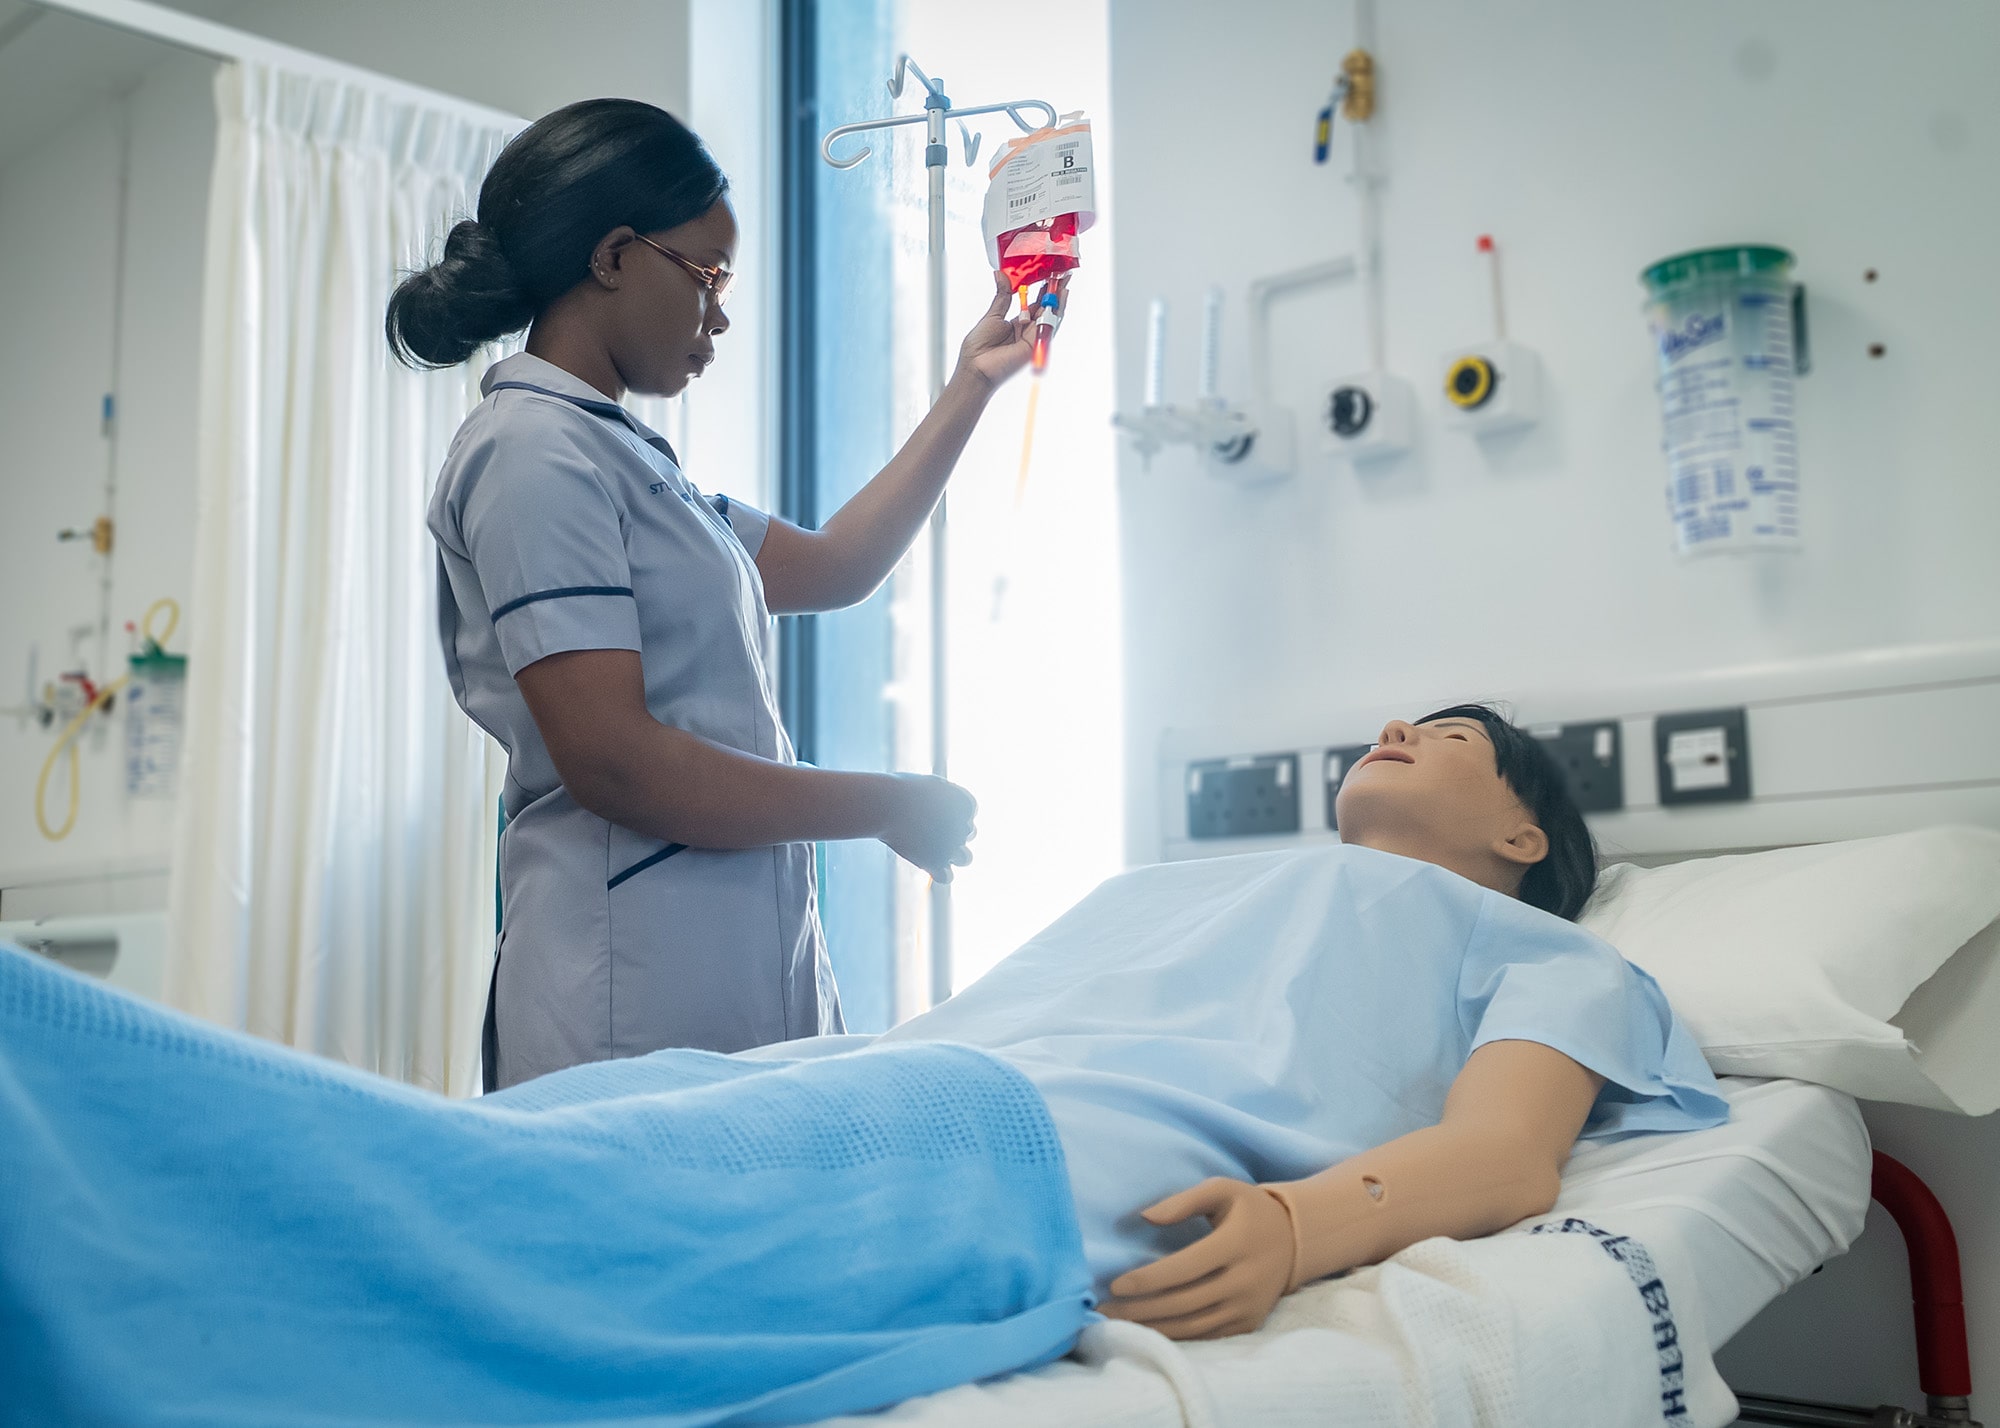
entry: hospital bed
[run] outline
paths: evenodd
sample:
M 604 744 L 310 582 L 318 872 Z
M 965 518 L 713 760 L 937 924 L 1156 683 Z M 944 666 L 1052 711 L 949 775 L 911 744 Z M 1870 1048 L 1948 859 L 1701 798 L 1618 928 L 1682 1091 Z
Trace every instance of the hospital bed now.
M 1733 1119 L 1708 1131 L 1578 1146 L 1555 1209 L 1498 1239 L 1521 1237 L 1539 1226 L 1579 1221 L 1642 1243 L 1661 1271 L 1686 1359 L 1702 1359 L 1779 1295 L 1840 1253 L 1859 1235 L 1869 1202 L 1871 1150 L 1858 1105 L 1842 1093 L 1798 1082 L 1723 1078 Z M 1083 1355 L 995 1383 L 958 1388 L 863 1419 L 828 1420 L 850 1428 L 873 1422 L 904 1425 L 1064 1424 L 1076 1428 L 1178 1428 L 1187 1425 L 1278 1421 L 1243 1415 L 1227 1392 L 1248 1366 L 1265 1384 L 1264 1399 L 1292 1400 L 1292 1421 L 1333 1424 L 1489 1422 L 1498 1402 L 1520 1402 L 1521 1385 L 1496 1384 L 1482 1343 L 1495 1319 L 1534 1319 L 1534 1309 L 1506 1303 L 1457 1325 L 1469 1336 L 1460 1353 L 1438 1343 L 1399 1345 L 1394 1330 L 1378 1331 L 1374 1345 L 1395 1367 L 1342 1384 L 1320 1370 L 1330 1355 L 1328 1324 L 1368 1324 L 1374 1307 L 1350 1302 L 1379 1296 L 1380 1278 L 1366 1274 L 1307 1287 L 1287 1301 L 1264 1329 L 1238 1339 L 1177 1345 L 1116 1325 L 1113 1343 L 1084 1346 Z M 1443 1361 L 1459 1367 L 1466 1381 L 1450 1388 L 1422 1378 Z M 1713 1383 L 1705 1397 L 1709 1415 L 1665 1419 L 1679 1424 L 1717 1423 Z M 1393 1417 L 1383 1416 L 1385 1381 L 1401 1392 Z M 1598 1422 L 1586 1408 L 1557 1422 Z M 1462 1247 L 1474 1264 L 1490 1242 Z
M 1722 1078 L 1733 1119 L 1712 1130 L 1577 1147 L 1554 1212 L 1497 1237 L 1456 1248 L 1467 1283 L 1490 1261 L 1485 1312 L 1463 1298 L 1454 1314 L 1408 1314 L 1394 1301 L 1411 1297 L 1397 1261 L 1436 1253 L 1419 1245 L 1385 1267 L 1310 1286 L 1283 1301 L 1263 1330 L 1237 1339 L 1176 1345 L 1126 1324 L 1099 1325 L 1070 1358 L 993 1383 L 960 1387 L 841 1426 L 1055 1424 L 1110 1428 L 1222 1424 L 1656 1423 L 1718 1426 L 1739 1420 L 1814 1428 L 1871 1423 L 1912 1428 L 1969 1421 L 1970 1376 L 1956 1246 L 1944 1209 L 1910 1170 L 1872 1149 L 1859 1104 L 1847 1094 L 1799 1081 Z M 1654 864 L 1718 853 L 1865 837 L 1946 822 L 2000 827 L 2000 756 L 1952 734 L 2000 722 L 2000 646 L 1988 644 L 1865 654 L 1717 674 L 1666 688 L 1587 692 L 1516 701 L 1523 721 L 1606 717 L 1619 711 L 1741 705 L 1761 767 L 1754 799 L 1742 805 L 1663 809 L 1658 798 L 1649 713 L 1622 715 L 1626 809 L 1592 822 L 1612 854 Z M 1845 1251 L 1860 1233 L 1873 1193 L 1905 1234 L 1912 1273 L 1920 1379 L 1928 1411 L 1840 1407 L 1745 1393 L 1732 1402 L 1708 1356 L 1779 1297 Z M 1187 858 L 1333 839 L 1313 757 L 1337 745 L 1365 742 L 1382 721 L 1415 707 L 1401 700 L 1335 712 L 1312 726 L 1170 732 L 1162 742 L 1158 788 L 1162 857 Z M 1536 1352 L 1536 1335 L 1582 1346 L 1588 1338 L 1549 1310 L 1534 1254 L 1537 1228 L 1583 1225 L 1643 1245 L 1676 1312 L 1669 1327 L 1684 1362 L 1681 1396 L 1602 1407 L 1588 1385 L 1538 1397 L 1534 1378 L 1551 1376 L 1558 1354 Z M 1296 751 L 1303 806 L 1298 834 L 1210 845 L 1193 837 L 1181 803 L 1191 765 L 1255 750 Z M 1616 1278 L 1577 1292 L 1601 1313 L 1618 1313 Z M 1870 1291 L 1899 1298 L 1906 1286 L 1884 1283 Z M 1420 706 L 1452 703 L 1448 689 Z

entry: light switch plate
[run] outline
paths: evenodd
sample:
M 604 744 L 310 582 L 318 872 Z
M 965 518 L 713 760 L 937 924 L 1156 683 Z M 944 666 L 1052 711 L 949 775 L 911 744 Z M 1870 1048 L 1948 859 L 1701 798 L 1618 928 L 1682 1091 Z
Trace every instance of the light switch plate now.
M 1696 803 L 1746 801 L 1751 797 L 1749 748 L 1746 710 L 1737 708 L 1664 714 L 1655 719 L 1654 734 L 1660 803 L 1666 806 Z

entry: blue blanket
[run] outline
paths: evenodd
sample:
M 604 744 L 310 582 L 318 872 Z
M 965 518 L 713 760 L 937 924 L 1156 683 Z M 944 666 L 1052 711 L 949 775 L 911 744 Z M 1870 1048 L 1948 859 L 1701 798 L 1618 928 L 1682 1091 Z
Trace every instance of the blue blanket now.
M 1039 1095 L 1019 1073 L 981 1051 L 946 1045 L 883 1047 L 815 1061 L 748 1061 L 688 1051 L 578 1068 L 473 1102 L 456 1102 L 235 1035 L 115 994 L 20 951 L 0 946 L 0 1382 L 7 1422 L 244 1425 L 790 1423 L 874 1406 L 1045 1361 L 1066 1351 L 1089 1316 L 1089 1281 L 1058 1139 Z

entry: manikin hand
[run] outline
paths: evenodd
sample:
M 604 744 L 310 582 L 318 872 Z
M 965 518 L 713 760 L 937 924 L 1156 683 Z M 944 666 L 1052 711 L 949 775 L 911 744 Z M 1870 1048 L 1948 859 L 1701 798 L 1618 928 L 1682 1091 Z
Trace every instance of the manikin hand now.
M 1496 1040 L 1475 1049 L 1452 1085 L 1441 1121 L 1351 1157 L 1307 1179 L 1259 1185 L 1214 1177 L 1141 1212 L 1157 1226 L 1205 1215 L 1214 1226 L 1207 1238 L 1113 1281 L 1107 1315 L 1149 1325 L 1172 1338 L 1217 1337 L 1256 1329 L 1286 1290 L 1362 1264 L 1376 1263 L 1435 1234 L 1464 1239 L 1487 1235 L 1555 1206 L 1563 1166 L 1605 1079 L 1551 1047 L 1528 1041 Z
M 1099 1308 L 1105 1315 L 1146 1325 L 1174 1339 L 1218 1338 L 1257 1330 L 1289 1287 L 1296 1259 L 1292 1217 L 1280 1199 L 1255 1184 L 1214 1176 L 1141 1212 L 1150 1223 L 1165 1226 L 1203 1215 L 1213 1225 L 1209 1234 L 1196 1243 L 1111 1281 L 1114 1299 Z

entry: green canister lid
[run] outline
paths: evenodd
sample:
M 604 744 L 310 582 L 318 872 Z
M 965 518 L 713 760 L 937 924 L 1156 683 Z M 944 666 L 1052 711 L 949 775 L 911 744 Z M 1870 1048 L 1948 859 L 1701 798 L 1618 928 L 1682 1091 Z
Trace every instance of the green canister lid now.
M 1796 261 L 1792 253 L 1782 248 L 1760 245 L 1737 245 L 1695 250 L 1664 259 L 1644 269 L 1640 277 L 1653 297 L 1692 281 L 1766 274 L 1782 280 Z
M 186 655 L 170 654 L 161 649 L 149 640 L 144 652 L 132 654 L 127 658 L 132 675 L 155 678 L 184 675 L 188 661 Z

